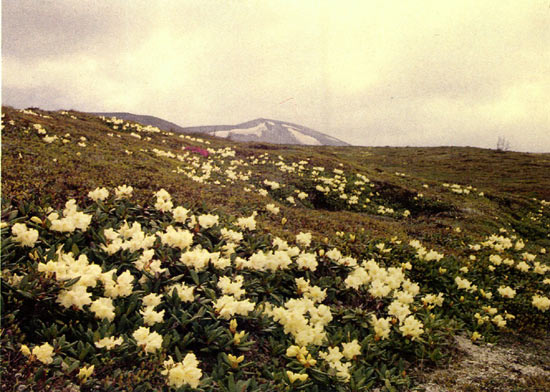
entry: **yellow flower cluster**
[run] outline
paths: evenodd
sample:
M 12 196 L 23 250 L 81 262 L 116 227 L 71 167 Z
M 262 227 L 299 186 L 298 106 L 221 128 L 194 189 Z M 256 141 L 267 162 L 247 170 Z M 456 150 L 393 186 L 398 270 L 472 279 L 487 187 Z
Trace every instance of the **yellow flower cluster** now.
M 339 250 L 335 248 L 327 252 L 326 251 L 326 256 L 333 261 L 338 264 L 344 266 L 355 268 L 357 265 L 357 260 L 352 257 L 348 256 L 343 256 Z
M 291 357 L 296 357 L 299 362 L 305 367 L 315 366 L 317 362 L 311 355 L 308 351 L 306 347 L 302 347 L 294 345 L 292 345 L 287 348 L 286 352 L 286 356 Z
M 321 345 L 326 338 L 325 326 L 329 324 L 332 319 L 332 315 L 329 307 L 321 304 L 316 306 L 314 301 L 309 298 L 302 298 L 298 299 L 291 299 L 286 302 L 284 306 L 272 308 L 268 306 L 264 309 L 265 313 L 283 326 L 285 333 L 290 334 L 294 337 L 296 344 L 302 346 L 306 346 L 310 344 L 317 345 Z
M 95 315 L 97 318 L 101 319 L 105 318 L 110 321 L 113 321 L 115 317 L 115 311 L 114 313 L 115 308 L 111 298 L 98 298 L 91 303 L 90 309 Z
M 411 311 L 410 306 L 414 301 L 415 296 L 419 294 L 421 288 L 416 284 L 406 279 L 402 269 L 393 267 L 386 269 L 380 266 L 373 260 L 369 260 L 356 267 L 348 276 L 345 281 L 346 287 L 357 289 L 364 285 L 369 285 L 368 291 L 373 297 L 380 298 L 387 297 L 392 291 L 394 299 L 388 307 L 388 314 L 395 317 L 400 323 L 400 330 L 404 336 L 410 336 L 413 340 L 420 336 L 423 332 L 423 324 L 412 316 L 410 316 Z M 377 339 L 387 339 L 391 331 L 390 319 L 382 318 L 378 318 L 374 314 L 371 321 L 375 331 L 375 335 Z M 443 299 L 443 293 L 437 296 L 433 295 L 428 295 L 424 297 L 424 304 L 432 307 L 436 305 L 441 306 Z M 403 290 L 398 290 L 401 286 Z
M 155 208 L 160 211 L 163 212 L 167 212 L 171 211 L 173 207 L 173 203 L 171 200 L 171 196 L 165 189 L 161 189 L 155 193 L 156 199 Z
M 191 286 L 188 286 L 184 283 L 178 283 L 180 284 L 175 284 L 168 287 L 166 291 L 168 295 L 172 295 L 173 291 L 175 290 L 179 298 L 184 302 L 190 302 L 194 301 L 194 290 L 195 288 Z
M 165 245 L 183 250 L 187 248 L 192 245 L 193 241 L 193 234 L 187 230 L 177 228 L 177 229 L 170 225 L 166 229 L 165 233 L 156 233 L 160 238 L 162 243 Z
M 133 187 L 125 185 L 122 185 L 115 188 L 115 198 L 117 199 L 130 198 L 132 195 L 133 191 Z
M 114 337 L 105 337 L 95 342 L 95 346 L 99 348 L 105 348 L 109 350 L 110 350 L 117 346 L 122 344 L 123 342 L 123 338 L 121 337 L 116 338 Z
M 155 155 L 159 157 L 176 158 L 176 154 L 170 151 L 166 151 L 155 148 L 152 149 L 152 150 Z
M 53 347 L 48 343 L 43 343 L 45 344 L 35 346 L 32 350 L 32 353 L 26 345 L 21 345 L 21 352 L 26 356 L 32 356 L 41 362 L 45 364 L 51 364 L 53 361 Z
M 513 247 L 514 245 L 512 239 L 504 236 L 500 235 L 493 234 L 487 238 L 484 242 L 481 242 L 481 245 L 495 250 L 500 252 Z
M 102 274 L 100 278 L 104 286 L 105 290 L 105 295 L 111 298 L 126 297 L 132 294 L 133 290 L 133 284 L 134 278 L 130 271 L 126 271 L 122 273 L 115 280 L 112 276 L 116 276 L 116 272 L 112 270 Z
M 312 238 L 312 237 L 311 233 L 305 233 L 301 232 L 297 235 L 296 236 L 296 240 L 297 244 L 302 246 L 306 248 L 310 246 Z
M 190 268 L 192 268 L 198 271 L 203 271 L 208 267 L 208 263 L 216 264 L 220 258 L 220 252 L 214 252 L 212 253 L 205 249 L 199 248 L 201 247 L 197 247 L 192 250 L 189 250 L 181 254 L 180 258 L 180 262 Z
M 423 324 L 412 315 L 407 317 L 399 328 L 403 335 L 403 336 L 407 336 L 411 337 L 411 340 L 414 340 L 420 336 L 424 332 L 423 328 Z
M 80 310 L 83 310 L 84 305 L 90 305 L 92 302 L 91 297 L 91 293 L 87 292 L 87 288 L 85 286 L 77 285 L 68 290 L 64 290 L 59 293 L 57 300 L 58 303 L 67 308 L 74 306 Z
M 205 229 L 210 228 L 218 224 L 219 222 L 219 216 L 210 214 L 203 214 L 198 217 L 198 221 L 200 226 Z
M 390 248 L 386 248 L 386 245 L 382 242 L 377 244 L 376 244 L 375 248 L 376 247 L 380 253 L 390 253 L 392 249 Z
M 264 179 L 264 184 L 268 186 L 273 190 L 279 189 L 280 188 L 280 184 L 274 181 L 271 181 L 266 179 L 265 181 Z
M 308 374 L 306 373 L 295 373 L 289 370 L 287 370 L 286 373 L 289 380 L 291 384 L 292 384 L 297 381 L 301 381 L 303 382 L 307 380 L 308 378 Z
M 539 295 L 534 295 L 532 298 L 532 305 L 538 309 L 544 312 L 550 309 L 550 298 Z
M 381 339 L 383 340 L 388 338 L 391 331 L 391 323 L 390 325 L 391 320 L 388 318 L 377 318 L 377 316 L 372 314 L 371 323 L 373 326 L 375 332 L 375 336 L 377 339 Z
M 252 231 L 256 229 L 256 223 L 255 218 L 258 214 L 255 212 L 250 216 L 245 218 L 243 217 L 237 219 L 236 224 L 239 227 L 243 230 L 248 230 Z
M 471 336 L 472 343 L 473 342 L 474 342 L 481 338 L 482 336 L 481 334 L 476 331 L 474 331 Z
M 346 287 L 357 289 L 364 285 L 369 285 L 368 291 L 373 296 L 377 298 L 382 298 L 388 296 L 392 290 L 398 289 L 402 284 L 410 288 L 413 296 L 418 293 L 419 287 L 406 279 L 401 268 L 391 267 L 387 269 L 381 267 L 372 259 L 364 262 L 353 270 L 344 281 Z
M 42 125 L 37 123 L 38 124 L 33 124 L 33 128 L 36 130 L 39 135 L 46 135 L 47 133 L 48 132 L 44 129 Z
M 218 281 L 217 286 L 222 292 L 222 294 L 227 295 L 233 295 L 237 299 L 241 298 L 246 292 L 242 287 L 244 279 L 243 275 L 239 275 L 234 278 L 233 282 L 228 276 L 221 276 Z
M 454 184 L 442 183 L 443 187 L 449 188 L 452 192 L 459 194 L 469 194 L 472 190 L 473 192 L 477 189 L 471 186 L 463 186 L 458 184 Z
M 94 202 L 106 200 L 109 195 L 109 191 L 105 188 L 99 188 L 99 187 L 94 190 L 88 193 L 88 197 L 92 199 Z
M 291 257 L 287 251 L 278 250 L 276 251 L 259 251 L 253 254 L 248 260 L 238 257 L 235 261 L 236 267 L 239 269 L 246 268 L 261 271 L 273 271 L 287 269 L 292 263 Z
M 250 312 L 254 310 L 255 304 L 249 300 L 244 300 L 238 301 L 234 296 L 230 295 L 223 295 L 216 300 L 213 305 L 216 312 L 221 318 L 228 319 L 232 318 L 235 314 L 240 315 L 246 316 Z
M 517 264 L 516 264 L 515 268 L 523 272 L 525 272 L 529 271 L 531 267 L 524 261 L 522 261 Z
M 243 238 L 243 234 L 239 232 L 225 228 L 222 228 L 220 231 L 222 238 L 227 241 L 230 242 L 238 244 Z
M 175 221 L 179 223 L 185 223 L 188 217 L 189 211 L 189 210 L 181 206 L 177 206 L 179 207 L 175 207 L 172 211 L 173 216 Z
M 338 347 L 328 347 L 327 352 L 320 352 L 319 357 L 325 360 L 328 364 L 330 369 L 330 373 L 334 374 L 344 382 L 348 382 L 351 376 L 349 370 L 351 366 L 351 362 L 342 362 L 344 355 Z
M 361 355 L 361 347 L 356 338 L 350 342 L 346 343 L 342 343 L 342 353 L 346 359 L 351 360 L 355 358 L 360 355 Z
M 51 223 L 50 229 L 54 231 L 65 232 L 73 232 L 77 229 L 82 231 L 86 231 L 91 222 L 92 216 L 84 213 L 77 210 L 78 207 L 75 200 L 73 199 L 66 202 L 62 219 L 57 212 L 53 212 L 47 216 Z
M 326 289 L 321 291 L 321 288 L 317 286 L 310 286 L 309 282 L 303 278 L 296 278 L 295 280 L 297 287 L 297 293 L 304 296 L 304 298 L 311 299 L 315 303 L 320 303 L 324 301 L 326 297 Z
M 547 272 L 550 271 L 550 266 L 545 265 L 539 262 L 540 261 L 535 261 L 533 265 L 533 269 L 535 273 L 543 275 Z
M 300 249 L 297 247 L 292 247 L 285 241 L 278 237 L 275 237 L 272 242 L 274 248 L 276 248 L 281 251 L 285 251 L 290 258 L 294 257 L 300 254 Z M 283 220 L 285 219 L 284 217 Z
M 477 286 L 476 285 L 472 285 L 472 283 L 465 278 L 462 278 L 458 276 L 456 277 L 455 278 L 455 282 L 457 286 L 459 289 L 463 289 L 467 291 L 473 292 L 477 290 Z
M 377 210 L 378 214 L 383 215 L 389 214 L 393 214 L 395 212 L 393 208 L 387 207 L 380 205 Z
M 303 252 L 297 257 L 296 262 L 299 268 L 303 269 L 307 269 L 313 271 L 317 269 L 318 264 L 316 256 L 317 255 L 313 253 L 309 253 Z
M 167 376 L 168 381 L 168 385 L 176 388 L 180 388 L 188 384 L 192 388 L 198 388 L 202 374 L 202 370 L 198 367 L 199 363 L 194 353 L 187 353 L 182 362 L 175 363 L 171 357 L 166 361 L 164 361 L 164 369 L 160 374 Z
M 151 332 L 149 327 L 139 327 L 132 335 L 136 341 L 137 345 L 142 347 L 147 353 L 153 353 L 161 348 L 162 343 L 163 339 L 161 335 L 156 332 Z
M 88 258 L 85 254 L 81 254 L 76 260 L 72 253 L 64 253 L 60 247 L 56 253 L 57 261 L 51 260 L 46 263 L 38 263 L 38 271 L 55 274 L 56 281 L 60 281 L 77 278 L 80 278 L 76 284 L 78 286 L 91 287 L 95 287 L 101 276 L 101 266 L 97 264 L 89 262 Z
M 168 270 L 161 267 L 161 261 L 157 259 L 153 260 L 154 253 L 155 253 L 154 249 L 148 249 L 143 251 L 142 255 L 136 260 L 133 263 L 136 268 L 141 271 L 146 271 L 152 274 L 160 274 Z
M 156 239 L 155 235 L 147 235 L 142 231 L 141 224 L 135 221 L 131 226 L 125 221 L 118 231 L 113 229 L 114 228 L 105 229 L 103 233 L 107 243 L 101 245 L 101 249 L 111 255 L 112 255 L 121 250 L 129 250 L 133 252 L 141 249 L 146 250 L 152 247 Z
M 433 294 L 429 294 L 425 295 L 422 299 L 423 304 L 429 308 L 427 309 L 432 309 L 436 306 L 442 306 L 444 299 L 444 294 L 440 292 L 437 296 Z
M 500 286 L 497 290 L 500 295 L 505 298 L 514 298 L 516 294 L 516 290 L 515 290 L 508 286 Z
M 78 278 L 79 280 L 68 290 L 61 291 L 58 297 L 58 302 L 68 308 L 75 305 L 78 309 L 82 310 L 83 306 L 91 304 L 91 293 L 87 292 L 87 287 L 94 288 L 102 276 L 102 271 L 100 266 L 93 263 L 89 263 L 87 256 L 83 253 L 75 260 L 72 253 L 63 253 L 61 247 L 57 252 L 57 261 L 51 260 L 46 263 L 38 263 L 38 271 L 55 275 L 56 281 L 63 281 Z
M 139 311 L 142 316 L 145 324 L 151 326 L 155 325 L 157 323 L 163 322 L 165 310 L 159 312 L 154 310 L 161 302 L 161 295 L 153 293 L 151 293 L 143 297 L 143 303 L 144 307 Z
M 440 261 L 444 256 L 444 255 L 434 250 L 433 249 L 428 251 L 418 240 L 411 240 L 409 243 L 410 246 L 416 249 L 417 253 L 417 257 L 421 260 L 426 261 Z
M 21 223 L 15 223 L 12 227 L 13 240 L 19 243 L 23 246 L 33 247 L 38 239 L 39 235 L 38 231 L 35 229 L 29 229 L 25 224 Z
M 85 366 L 79 369 L 78 378 L 84 381 L 85 381 L 92 375 L 95 367 L 94 365 L 89 365 L 91 366 Z

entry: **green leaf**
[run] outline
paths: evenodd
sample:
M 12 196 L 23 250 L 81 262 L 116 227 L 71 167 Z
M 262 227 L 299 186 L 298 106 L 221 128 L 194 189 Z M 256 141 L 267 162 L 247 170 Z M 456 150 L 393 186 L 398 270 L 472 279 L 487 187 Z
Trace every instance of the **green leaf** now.
M 34 297 L 31 293 L 20 290 L 16 290 L 17 293 L 25 298 L 30 299 L 34 299 Z
M 74 258 L 76 258 L 80 253 L 79 247 L 78 247 L 76 243 L 75 242 L 72 246 L 71 251 L 73 254 Z
M 78 277 L 64 281 L 63 284 L 63 288 L 67 289 L 74 285 L 76 283 L 80 280 L 80 276 Z
M 392 386 L 390 380 L 386 378 L 385 381 L 385 385 L 386 389 L 390 392 L 396 392 L 396 391 L 395 387 Z
M 35 382 L 38 382 L 45 374 L 44 368 L 42 367 L 40 367 L 36 372 L 33 379 L 34 379 Z
M 233 374 L 230 374 L 228 378 L 228 388 L 230 392 L 239 392 L 236 387 L 234 379 Z
M 78 357 L 80 361 L 84 360 L 84 359 L 90 351 L 90 348 L 88 347 L 86 347 L 81 350 Z
M 203 317 L 206 311 L 206 309 L 205 307 L 201 307 L 197 312 L 190 320 L 191 322 L 195 320 L 199 319 Z
M 68 368 L 66 372 L 68 374 L 72 373 L 75 370 L 80 367 L 80 362 L 76 360 L 72 362 L 72 363 Z
M 183 360 L 183 356 L 182 356 L 181 352 L 177 346 L 176 345 L 174 352 L 175 356 L 177 360 L 177 362 L 181 362 Z
M 204 287 L 203 289 L 206 296 L 213 301 L 217 299 L 215 291 L 209 288 Z
M 197 273 L 194 269 L 191 269 L 190 272 L 191 277 L 196 285 L 200 285 L 200 281 L 199 277 Z

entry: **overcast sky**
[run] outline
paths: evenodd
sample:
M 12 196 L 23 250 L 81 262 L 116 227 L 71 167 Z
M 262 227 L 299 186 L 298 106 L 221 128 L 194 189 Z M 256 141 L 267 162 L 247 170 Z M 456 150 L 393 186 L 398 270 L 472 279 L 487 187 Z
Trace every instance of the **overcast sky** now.
M 411 1 L 233 0 L 131 0 L 3 0 L 2 5 L 2 103 L 20 108 L 34 106 L 46 109 L 74 109 L 84 111 L 124 111 L 157 116 L 184 126 L 218 124 L 234 124 L 263 117 L 298 123 L 358 145 L 426 146 L 443 145 L 495 147 L 499 135 L 507 138 L 513 151 L 550 152 L 550 0 Z

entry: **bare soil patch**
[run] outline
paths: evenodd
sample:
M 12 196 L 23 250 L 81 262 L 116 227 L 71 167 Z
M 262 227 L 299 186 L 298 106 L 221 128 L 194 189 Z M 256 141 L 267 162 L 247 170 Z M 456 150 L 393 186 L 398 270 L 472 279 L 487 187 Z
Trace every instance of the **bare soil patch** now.
M 518 391 L 550 391 L 550 337 L 512 336 L 505 338 L 497 344 L 473 343 L 465 336 L 455 336 L 458 350 L 447 366 L 415 376 L 422 382 L 414 391 L 440 392 L 460 391 L 464 392 L 485 391 L 499 392 Z

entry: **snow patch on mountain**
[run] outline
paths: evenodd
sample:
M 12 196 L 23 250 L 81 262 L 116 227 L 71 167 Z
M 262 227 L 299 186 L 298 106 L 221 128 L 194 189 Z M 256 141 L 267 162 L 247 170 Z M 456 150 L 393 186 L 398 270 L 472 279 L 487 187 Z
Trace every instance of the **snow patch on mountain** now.
M 302 144 L 309 145 L 322 145 L 322 143 L 318 140 L 313 137 L 306 135 L 291 127 L 286 127 L 287 129 L 298 142 Z
M 225 130 L 212 132 L 214 136 L 226 138 L 232 135 L 253 135 L 259 137 L 261 137 L 264 131 L 267 131 L 266 123 L 262 123 L 252 128 L 237 128 L 229 130 Z

